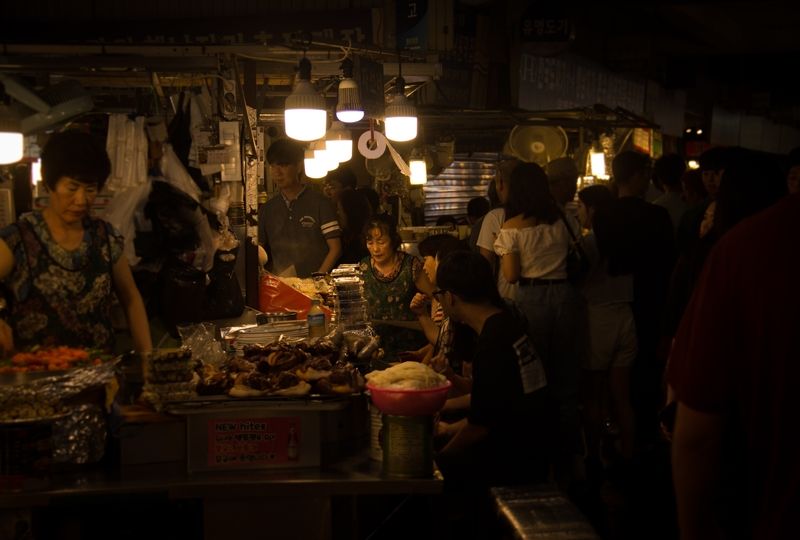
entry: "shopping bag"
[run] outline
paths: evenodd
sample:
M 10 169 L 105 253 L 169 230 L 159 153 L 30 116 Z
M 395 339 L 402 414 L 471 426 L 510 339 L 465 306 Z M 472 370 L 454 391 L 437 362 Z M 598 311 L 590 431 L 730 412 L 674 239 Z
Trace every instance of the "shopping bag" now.
M 260 310 L 265 313 L 274 312 L 288 312 L 292 311 L 297 312 L 297 319 L 305 319 L 311 306 L 311 298 L 293 287 L 289 285 L 273 274 L 267 272 L 260 278 L 259 291 L 259 302 Z M 326 317 L 330 320 L 331 311 L 326 307 L 321 306 L 326 313 Z

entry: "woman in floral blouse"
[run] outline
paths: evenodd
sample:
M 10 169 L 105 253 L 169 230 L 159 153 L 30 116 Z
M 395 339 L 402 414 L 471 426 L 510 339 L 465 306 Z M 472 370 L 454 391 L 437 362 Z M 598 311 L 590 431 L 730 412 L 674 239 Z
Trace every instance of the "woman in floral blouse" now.
M 411 300 L 418 291 L 424 293 L 430 297 L 433 291 L 433 285 L 422 270 L 422 264 L 419 259 L 400 250 L 401 240 L 395 227 L 386 217 L 376 216 L 369 221 L 365 228 L 366 245 L 370 254 L 359 263 L 364 276 L 364 285 L 369 315 L 378 334 L 388 362 L 399 361 L 398 352 L 417 350 L 428 342 L 422 331 L 407 327 L 418 320 L 410 308 Z M 407 321 L 408 325 L 393 324 L 392 322 L 403 323 Z M 378 321 L 387 321 L 384 325 Z
M 94 348 L 112 352 L 114 348 L 114 332 L 111 321 L 112 294 L 116 293 L 128 322 L 134 346 L 138 352 L 150 351 L 152 345 L 146 311 L 123 252 L 123 239 L 108 222 L 90 217 L 91 205 L 110 174 L 110 162 L 103 146 L 90 135 L 75 131 L 68 131 L 51 136 L 42 153 L 42 175 L 50 195 L 47 208 L 22 215 L 17 222 L 0 231 L 0 279 L 8 294 L 10 313 L 8 322 L 0 320 L 0 346 L 7 352 L 14 348 L 21 349 L 37 345 L 52 346 L 59 345 Z

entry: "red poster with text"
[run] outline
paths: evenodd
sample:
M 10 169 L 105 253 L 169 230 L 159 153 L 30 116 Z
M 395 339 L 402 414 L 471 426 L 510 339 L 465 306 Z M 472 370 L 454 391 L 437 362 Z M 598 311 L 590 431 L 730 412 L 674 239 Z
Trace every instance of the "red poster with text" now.
M 265 465 L 289 463 L 298 459 L 301 438 L 300 417 L 276 417 L 274 418 L 241 418 L 213 419 L 208 421 L 208 466 Z

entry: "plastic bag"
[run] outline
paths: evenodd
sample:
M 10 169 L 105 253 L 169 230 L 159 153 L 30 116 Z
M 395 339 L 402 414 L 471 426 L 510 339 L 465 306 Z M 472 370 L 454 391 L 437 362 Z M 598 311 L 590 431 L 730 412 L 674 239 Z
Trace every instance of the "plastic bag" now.
M 184 193 L 190 197 L 196 202 L 200 201 L 201 192 L 179 159 L 170 145 L 166 144 L 163 147 L 163 154 L 160 165 L 160 169 L 165 180 L 171 185 Z
M 205 309 L 207 319 L 217 319 L 232 318 L 240 316 L 244 310 L 244 300 L 239 282 L 235 272 L 237 254 L 239 247 L 237 243 L 233 248 L 226 250 L 220 249 L 216 250 L 214 265 L 209 275 L 210 282 L 206 288 L 206 296 L 207 300 Z
M 198 324 L 178 326 L 177 328 L 181 341 L 182 346 L 189 348 L 192 352 L 193 359 L 201 360 L 204 363 L 213 365 L 217 367 L 221 367 L 227 358 L 227 354 L 217 337 L 218 331 L 215 324 L 211 322 L 203 322 Z
M 204 311 L 206 280 L 206 274 L 189 265 L 179 261 L 175 261 L 163 270 L 163 279 L 161 301 L 164 321 L 174 336 L 177 331 L 175 325 L 202 321 L 204 317 Z
M 107 134 L 106 149 L 112 165 L 112 169 L 107 182 L 106 187 L 109 191 L 118 192 L 147 183 L 147 166 L 148 140 L 145 134 L 145 118 L 140 116 L 132 120 L 125 114 L 111 114 L 109 118 Z
M 297 312 L 297 319 L 305 319 L 311 306 L 311 298 L 285 283 L 274 275 L 267 272 L 261 277 L 259 287 L 259 304 L 261 312 L 268 312 L 293 311 Z M 329 321 L 330 320 L 331 312 L 328 308 L 321 306 Z
M 102 217 L 106 221 L 113 225 L 123 236 L 125 241 L 124 253 L 130 265 L 137 265 L 141 259 L 136 254 L 134 243 L 136 235 L 136 229 L 134 217 L 137 211 L 141 211 L 148 201 L 152 186 L 149 181 L 141 185 L 130 188 L 115 195 L 108 204 Z

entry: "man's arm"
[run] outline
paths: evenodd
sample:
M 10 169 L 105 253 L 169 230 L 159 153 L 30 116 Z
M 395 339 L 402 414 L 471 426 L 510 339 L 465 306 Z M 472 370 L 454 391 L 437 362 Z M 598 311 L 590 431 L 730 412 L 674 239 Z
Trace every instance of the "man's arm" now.
M 489 261 L 491 267 L 494 274 L 496 268 L 495 265 L 497 257 L 495 253 L 492 251 L 482 247 L 479 247 L 479 251 L 481 255 Z
M 502 220 L 495 210 L 488 212 L 484 217 L 478 237 L 477 246 L 481 255 L 488 260 L 494 274 L 496 271 L 496 262 L 497 258 L 493 246 L 498 232 L 502 223 Z
M 682 540 L 711 540 L 723 537 L 715 522 L 714 501 L 718 480 L 723 420 L 721 416 L 697 411 L 679 402 L 672 448 L 673 481 L 676 495 L 680 536 Z
M 318 270 L 319 272 L 328 273 L 335 265 L 342 253 L 342 249 L 341 238 L 327 238 L 326 242 L 328 246 L 328 252 L 319 269 Z
M 484 439 L 488 436 L 488 430 L 483 426 L 470 423 L 465 419 L 450 426 L 446 431 L 451 433 L 455 428 L 457 430 L 451 439 L 441 451 L 442 456 L 454 453 L 459 453 L 473 446 Z
M 412 312 L 416 315 L 426 337 L 431 345 L 435 345 L 437 339 L 439 334 L 439 326 L 434 323 L 429 313 L 427 297 L 421 293 L 416 293 L 409 306 Z

